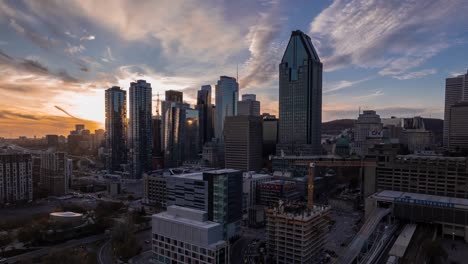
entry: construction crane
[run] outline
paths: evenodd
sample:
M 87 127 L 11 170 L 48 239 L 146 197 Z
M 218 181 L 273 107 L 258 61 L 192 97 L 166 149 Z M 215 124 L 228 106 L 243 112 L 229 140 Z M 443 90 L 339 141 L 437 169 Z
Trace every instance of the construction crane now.
M 300 160 L 294 162 L 295 165 L 304 166 L 308 166 L 308 197 L 307 206 L 309 209 L 313 209 L 314 204 L 313 200 L 314 190 L 315 166 L 332 167 L 373 167 L 377 166 L 375 161 L 351 160 Z

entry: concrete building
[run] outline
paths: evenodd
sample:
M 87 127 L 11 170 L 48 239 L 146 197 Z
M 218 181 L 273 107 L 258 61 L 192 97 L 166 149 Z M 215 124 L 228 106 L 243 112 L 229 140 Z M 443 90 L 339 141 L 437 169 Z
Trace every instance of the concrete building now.
M 215 134 L 215 138 L 222 142 L 224 133 L 224 121 L 225 117 L 230 116 L 237 116 L 237 105 L 238 99 L 239 85 L 236 79 L 232 77 L 225 76 L 221 76 L 217 83 L 215 91 L 216 93 L 215 99 L 216 103 L 215 114 L 215 125 L 214 129 Z
M 315 258 L 325 245 L 328 232 L 330 207 L 322 206 L 315 206 L 311 209 L 306 209 L 303 205 L 289 204 L 280 204 L 278 207 L 266 209 L 267 227 L 266 226 L 267 242 L 266 246 L 268 254 L 272 257 L 274 263 L 282 264 L 299 263 L 318 263 Z
M 164 208 L 167 206 L 167 197 L 166 178 L 163 174 L 154 174 L 156 175 L 148 174 L 144 174 L 143 179 L 143 203 L 150 205 L 160 206 Z
M 270 180 L 257 184 L 256 197 L 256 204 L 260 205 L 276 207 L 280 200 L 290 202 L 298 200 L 302 196 L 296 185 L 296 182 L 292 181 L 280 180 Z
M 260 102 L 256 100 L 256 95 L 254 94 L 243 94 L 242 96 L 242 100 L 238 101 L 237 105 L 238 115 L 260 116 Z
M 127 108 L 126 91 L 119 88 L 121 87 L 113 86 L 115 87 L 110 88 L 105 91 L 105 127 L 106 131 L 105 140 L 105 144 L 107 152 L 106 163 L 106 167 L 109 172 L 120 171 L 122 170 L 122 164 L 127 163 L 127 148 L 126 144 L 127 140 Z
M 129 91 L 130 97 L 130 101 L 129 105 L 130 109 L 129 121 L 128 140 L 129 154 L 130 176 L 131 178 L 140 179 L 145 171 L 151 169 L 152 161 L 152 91 L 151 84 L 146 82 L 145 80 L 139 80 L 136 82 L 131 82 Z
M 203 146 L 202 153 L 202 157 L 203 165 L 215 168 L 224 168 L 225 166 L 224 151 L 224 144 L 222 144 L 218 142 L 208 142 Z
M 257 174 L 253 172 L 244 172 L 243 175 L 243 209 L 247 211 L 250 207 L 252 207 L 256 204 L 257 190 L 257 185 L 258 185 L 264 182 L 269 181 L 273 178 L 271 175 L 265 174 Z
M 460 102 L 468 101 L 468 70 L 467 73 L 463 75 L 458 76 L 449 78 L 446 79 L 445 92 L 445 99 L 444 122 L 443 141 L 445 147 L 449 148 L 449 139 L 451 119 L 450 112 L 451 114 L 451 107 L 456 104 Z
M 262 135 L 262 118 L 259 116 L 229 116 L 225 118 L 224 142 L 225 146 L 225 167 L 227 168 L 236 169 L 244 171 L 259 171 L 262 167 L 262 148 L 263 144 Z
M 298 30 L 292 32 L 289 42 L 279 66 L 279 141 L 277 147 L 277 153 L 283 151 L 287 155 L 317 155 L 322 152 L 321 143 L 322 90 L 322 70 L 323 66 L 312 44 L 310 37 Z
M 449 150 L 454 151 L 463 151 L 468 152 L 468 97 L 467 101 L 455 104 L 450 107 L 449 121 L 448 128 L 448 133 L 447 146 Z
M 40 188 L 44 190 L 50 196 L 63 196 L 69 194 L 69 188 L 72 175 L 72 160 L 67 158 L 65 153 L 61 152 L 57 152 L 53 153 L 41 153 L 40 156 L 41 163 L 40 170 Z
M 366 141 L 370 139 L 382 138 L 382 128 L 383 126 L 379 115 L 375 111 L 371 110 L 364 110 L 362 114 L 360 114 L 354 126 L 354 146 L 352 151 L 356 154 L 360 156 L 364 156 L 367 154 Z
M 0 204 L 21 202 L 22 201 L 26 202 L 32 200 L 33 200 L 33 189 L 32 166 L 32 158 L 30 154 L 10 153 L 0 153 Z
M 209 208 L 208 193 L 208 183 L 203 180 L 203 172 L 196 172 L 194 173 L 166 176 L 166 188 L 167 198 L 166 200 L 167 206 L 175 205 L 204 211 L 208 212 Z
M 223 238 L 223 230 L 222 225 L 208 220 L 208 214 L 203 211 L 176 206 L 169 206 L 167 211 L 152 216 L 152 244 L 153 260 L 157 263 L 163 264 L 170 263 L 198 263 L 229 264 L 229 249 L 228 244 Z

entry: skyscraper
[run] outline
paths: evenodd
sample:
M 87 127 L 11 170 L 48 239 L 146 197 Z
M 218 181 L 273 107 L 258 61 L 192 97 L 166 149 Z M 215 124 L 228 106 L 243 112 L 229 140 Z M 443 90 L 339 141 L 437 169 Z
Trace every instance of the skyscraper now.
M 239 86 L 235 78 L 226 76 L 220 76 L 216 86 L 216 92 L 215 125 L 215 136 L 218 140 L 223 141 L 223 137 L 224 119 L 227 116 L 233 116 L 237 115 L 237 108 L 238 94 Z
M 444 147 L 448 148 L 449 142 L 449 138 L 450 130 L 449 132 L 450 121 L 450 117 L 451 107 L 457 103 L 461 102 L 468 101 L 468 70 L 467 73 L 463 75 L 459 75 L 459 76 L 446 79 L 445 98 L 444 124 L 443 141 Z
M 256 100 L 256 95 L 254 94 L 243 94 L 242 97 L 242 101 L 238 101 L 238 115 L 243 115 L 260 116 L 260 102 Z
M 262 147 L 263 143 L 262 136 L 262 119 L 260 116 L 245 115 L 241 116 L 230 116 L 225 118 L 224 145 L 225 143 L 225 164 L 226 168 L 242 170 L 243 171 L 259 171 L 262 167 Z
M 354 125 L 354 152 L 358 155 L 367 155 L 366 141 L 370 135 L 374 134 L 377 138 L 382 132 L 382 124 L 380 116 L 373 110 L 364 110 L 362 114 L 360 114 L 357 120 Z
M 105 91 L 105 126 L 106 132 L 105 141 L 106 149 L 108 153 L 106 160 L 106 169 L 111 172 L 121 170 L 121 164 L 127 163 L 126 162 L 127 122 L 127 109 L 126 92 L 119 87 L 115 86 Z
M 152 91 L 151 84 L 146 82 L 145 80 L 139 80 L 136 82 L 132 82 L 129 89 L 130 97 L 130 106 L 129 129 L 128 135 L 129 149 L 130 176 L 133 178 L 141 178 L 143 172 L 151 168 L 152 144 Z
M 205 143 L 210 141 L 213 137 L 213 116 L 211 94 L 211 85 L 203 85 L 197 94 L 197 104 L 196 108 L 199 113 L 199 146 L 202 147 Z
M 322 64 L 312 44 L 310 37 L 298 30 L 292 32 L 289 42 L 279 66 L 279 143 L 277 146 L 277 154 L 283 150 L 285 154 L 292 155 L 312 155 L 321 153 L 321 130 L 322 98 Z
M 166 149 L 166 134 L 167 128 L 165 127 L 167 123 L 166 118 L 166 114 L 167 110 L 173 106 L 173 103 L 180 103 L 180 105 L 183 101 L 183 93 L 179 91 L 171 90 L 167 90 L 165 93 L 165 100 L 161 102 L 161 111 L 162 115 L 161 116 L 162 132 L 161 136 L 162 138 L 162 150 L 165 151 Z
M 450 116 L 448 143 L 448 148 L 453 151 L 463 151 L 468 152 L 468 101 L 463 101 L 465 102 L 460 102 L 451 106 L 449 118 Z
M 174 167 L 181 166 L 185 158 L 184 153 L 184 144 L 185 130 L 186 112 L 185 110 L 189 108 L 190 105 L 179 102 L 164 101 L 163 104 L 165 110 L 163 127 L 164 127 L 164 163 L 165 167 L 170 168 Z

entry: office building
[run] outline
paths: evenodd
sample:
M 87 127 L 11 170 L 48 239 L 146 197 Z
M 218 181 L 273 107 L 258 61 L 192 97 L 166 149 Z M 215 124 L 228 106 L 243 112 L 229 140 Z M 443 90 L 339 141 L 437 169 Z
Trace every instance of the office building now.
M 302 195 L 297 186 L 295 181 L 279 180 L 271 180 L 260 183 L 256 187 L 256 204 L 260 205 L 276 207 L 280 200 L 287 202 L 296 201 L 300 199 Z
M 183 92 L 172 90 L 169 90 L 165 91 L 165 99 L 166 101 L 175 102 L 183 102 Z
M 81 124 L 77 124 L 76 126 L 75 124 L 75 130 L 70 131 L 70 133 L 67 138 L 68 153 L 72 155 L 87 155 L 91 149 L 92 147 L 92 139 L 90 131 L 91 130 L 85 129 L 85 125 Z
M 128 141 L 129 155 L 130 177 L 138 179 L 142 178 L 142 173 L 150 169 L 151 169 L 152 155 L 152 91 L 151 84 L 146 82 L 145 80 L 139 80 L 136 82 L 132 82 L 129 89 L 130 99 L 130 113 L 129 118 Z
M 362 114 L 360 114 L 354 126 L 354 146 L 352 151 L 356 154 L 360 156 L 364 156 L 367 154 L 366 141 L 369 139 L 382 138 L 382 123 L 379 115 L 375 111 L 371 110 L 364 110 Z
M 9 153 L 0 153 L 0 204 L 21 202 L 21 201 L 25 202 L 33 200 L 33 190 L 32 167 L 32 159 L 31 154 Z
M 200 139 L 200 128 L 199 111 L 195 109 L 185 109 L 185 119 L 184 126 L 185 124 L 184 133 L 184 161 L 190 161 L 195 162 L 199 160 L 199 157 L 202 150 L 199 139 Z
M 164 264 L 169 263 L 198 263 L 229 264 L 229 249 L 228 244 L 223 238 L 223 230 L 220 224 L 209 220 L 206 212 L 199 210 L 175 206 L 169 206 L 167 211 L 152 216 L 152 250 L 154 263 Z
M 454 104 L 450 108 L 449 120 L 448 129 L 448 133 L 447 146 L 449 150 L 454 151 L 459 151 L 468 152 L 468 99 L 467 101 Z
M 238 104 L 237 108 L 238 112 L 237 114 L 239 115 L 243 115 L 260 116 L 260 102 L 256 100 L 256 95 L 254 94 L 245 94 L 243 95 L 242 96 L 242 100 L 237 103 Z
M 272 257 L 272 261 L 279 264 L 300 263 L 318 263 L 317 255 L 321 252 L 326 242 L 327 234 L 328 234 L 330 207 L 322 206 L 315 206 L 311 209 L 307 209 L 303 205 L 295 204 L 280 203 L 278 207 L 266 209 L 267 228 L 266 226 L 267 241 L 266 245 L 268 254 Z
M 40 188 L 44 190 L 49 196 L 63 196 L 69 194 L 69 188 L 72 175 L 72 160 L 67 158 L 65 153 L 61 152 L 57 152 L 53 153 L 41 153 L 40 156 L 41 163 L 40 170 Z
M 186 207 L 200 210 L 208 212 L 208 183 L 203 180 L 203 172 L 195 172 L 191 173 L 176 175 L 166 176 L 166 189 L 167 197 L 166 202 L 168 206 L 174 205 Z
M 257 174 L 253 172 L 244 172 L 243 175 L 243 209 L 246 211 L 250 208 L 256 205 L 257 190 L 257 186 L 260 184 L 264 182 L 270 181 L 272 178 L 272 176 L 267 174 Z
M 215 136 L 219 141 L 223 141 L 224 125 L 224 121 L 225 117 L 230 116 L 237 116 L 237 107 L 239 86 L 235 78 L 226 76 L 221 76 L 216 85 L 216 94 L 215 99 L 216 103 L 215 114 Z
M 164 168 L 164 154 L 162 150 L 162 140 L 161 136 L 162 132 L 162 122 L 160 114 L 155 116 L 153 116 L 152 121 L 153 130 L 152 139 L 153 143 L 152 150 L 152 169 L 155 170 Z
M 203 180 L 208 182 L 208 220 L 223 224 L 223 237 L 226 240 L 240 236 L 240 226 L 242 218 L 242 175 L 241 171 L 230 169 L 224 169 L 220 170 L 216 170 L 203 172 Z
M 127 163 L 127 149 L 126 145 L 127 139 L 127 108 L 126 91 L 119 88 L 121 87 L 113 86 L 115 87 L 110 88 L 105 91 L 105 128 L 106 132 L 105 137 L 105 145 L 107 153 L 106 162 L 106 167 L 109 172 L 120 171 L 122 170 L 121 165 Z
M 166 113 L 168 109 L 168 108 L 172 107 L 173 103 L 180 104 L 182 104 L 183 100 L 183 93 L 179 91 L 169 90 L 165 92 L 165 100 L 161 102 L 161 115 L 162 131 L 161 135 L 162 139 L 162 150 L 165 151 L 166 147 L 165 143 L 166 133 L 165 135 L 166 129 Z
M 220 142 L 212 141 L 214 142 L 209 142 L 205 143 L 202 149 L 202 159 L 203 165 L 210 167 L 217 168 L 224 168 L 225 166 L 224 153 L 224 144 L 218 143 Z
M 262 118 L 259 116 L 230 116 L 225 118 L 224 144 L 225 146 L 225 164 L 226 168 L 236 169 L 244 171 L 259 171 L 262 167 L 262 148 L 263 144 L 262 135 Z
M 278 141 L 278 124 L 279 120 L 276 117 L 276 116 L 266 113 L 262 115 L 263 117 L 263 158 L 267 158 L 271 155 L 275 156 L 276 152 L 276 145 Z
M 199 114 L 199 146 L 202 147 L 206 143 L 211 141 L 214 135 L 213 124 L 214 126 L 213 107 L 212 102 L 211 85 L 203 85 L 197 93 L 197 103 L 196 108 Z
M 149 205 L 156 206 L 163 208 L 167 207 L 167 196 L 166 177 L 161 174 L 147 174 L 145 173 L 143 177 L 143 198 L 142 202 Z
M 310 37 L 298 30 L 292 32 L 289 42 L 279 66 L 279 141 L 277 147 L 277 154 L 282 150 L 287 155 L 316 155 L 321 153 L 321 127 L 322 105 L 322 64 L 312 44 Z
M 446 79 L 445 94 L 444 124 L 443 139 L 444 146 L 449 149 L 449 138 L 450 132 L 449 130 L 451 121 L 451 117 L 450 115 L 451 111 L 451 107 L 457 103 L 461 102 L 468 101 L 468 70 L 467 73 L 463 75 L 458 76 L 449 78 Z
M 94 134 L 91 134 L 92 140 L 92 150 L 94 151 L 99 149 L 100 147 L 105 146 L 105 130 L 103 129 L 97 129 Z

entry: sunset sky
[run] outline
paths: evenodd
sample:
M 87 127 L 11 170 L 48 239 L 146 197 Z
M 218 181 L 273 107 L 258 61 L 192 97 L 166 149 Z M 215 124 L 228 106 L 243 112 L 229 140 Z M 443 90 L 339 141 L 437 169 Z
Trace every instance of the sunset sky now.
M 152 84 L 154 98 L 168 89 L 182 90 L 186 101 L 193 104 L 197 89 L 204 84 L 215 84 L 220 75 L 236 76 L 236 65 L 239 64 L 240 93 L 255 93 L 261 102 L 262 112 L 278 113 L 278 65 L 292 30 L 299 29 L 310 35 L 324 65 L 323 119 L 355 118 L 359 109 L 376 109 L 382 117 L 419 115 L 441 118 L 443 113 L 445 78 L 466 72 L 468 65 L 468 0 L 414 0 L 400 1 L 378 0 L 235 0 L 213 0 L 97 1 L 93 0 L 33 1 L 2 0 L 0 4 L 0 137 L 39 136 L 46 134 L 68 134 L 75 123 L 85 123 L 92 129 L 104 127 L 104 90 L 114 85 L 127 89 L 132 80 L 144 79 Z M 68 111 L 70 117 L 58 109 Z

